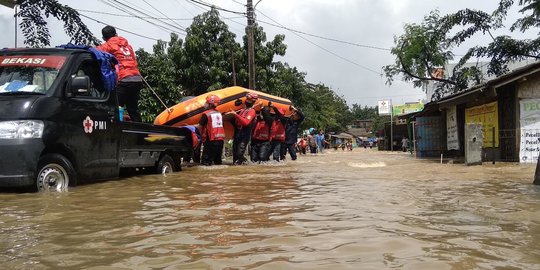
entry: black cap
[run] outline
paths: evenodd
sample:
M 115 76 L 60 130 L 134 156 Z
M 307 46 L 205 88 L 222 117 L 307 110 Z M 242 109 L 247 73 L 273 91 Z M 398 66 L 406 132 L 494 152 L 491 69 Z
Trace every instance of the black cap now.
M 102 29 L 102 35 L 104 40 L 106 41 L 111 38 L 117 35 L 116 30 L 113 26 L 108 25 Z

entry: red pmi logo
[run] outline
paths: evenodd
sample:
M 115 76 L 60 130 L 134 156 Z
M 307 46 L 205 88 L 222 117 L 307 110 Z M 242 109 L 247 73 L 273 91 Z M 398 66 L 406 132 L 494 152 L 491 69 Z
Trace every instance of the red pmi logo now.
M 83 125 L 85 133 L 92 133 L 94 124 L 94 122 L 88 115 L 83 121 Z

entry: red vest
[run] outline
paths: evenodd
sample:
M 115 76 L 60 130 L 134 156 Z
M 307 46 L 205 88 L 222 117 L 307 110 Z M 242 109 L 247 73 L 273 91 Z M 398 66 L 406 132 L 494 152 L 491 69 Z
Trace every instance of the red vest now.
M 202 136 L 203 136 L 203 141 L 223 141 L 225 137 L 225 131 L 223 125 L 223 121 L 221 113 L 214 110 L 209 110 L 203 113 L 207 116 L 207 123 L 204 128 Z
M 263 141 L 268 141 L 270 138 L 270 129 L 269 127 L 264 120 L 260 119 L 258 119 L 255 125 L 252 136 L 252 139 Z
M 272 124 L 271 131 L 271 135 L 272 133 L 271 139 L 274 141 L 279 141 L 284 142 L 285 140 L 285 128 L 284 124 L 280 121 L 279 120 L 275 120 Z
M 128 43 L 126 39 L 122 37 L 115 36 L 111 38 L 106 42 L 101 45 L 96 47 L 97 49 L 113 54 L 120 64 L 117 68 L 118 76 L 118 81 L 126 77 L 137 75 L 141 75 L 140 74 L 137 64 L 136 57 L 134 50 Z

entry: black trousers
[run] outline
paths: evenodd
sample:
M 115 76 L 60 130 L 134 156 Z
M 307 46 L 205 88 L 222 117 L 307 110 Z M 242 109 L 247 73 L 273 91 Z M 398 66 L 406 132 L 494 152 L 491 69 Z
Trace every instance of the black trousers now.
M 247 148 L 248 142 L 249 144 L 249 140 L 246 140 L 237 139 L 233 140 L 233 163 L 237 165 L 239 165 L 243 164 L 247 162 L 247 160 L 244 155 Z
M 222 155 L 224 142 L 221 140 L 217 140 L 219 141 L 210 141 L 204 142 L 204 145 L 202 157 L 202 164 L 205 165 L 209 166 L 214 164 L 215 165 L 221 165 L 222 163 Z
M 138 103 L 140 95 L 140 91 L 142 87 L 142 82 L 125 82 L 119 81 L 117 88 L 117 93 L 119 106 L 125 107 L 130 117 L 132 122 L 143 122 L 138 108 Z
M 262 141 L 252 140 L 251 143 L 251 154 L 250 154 L 252 163 L 253 162 L 261 162 L 268 161 L 269 159 L 270 154 L 271 146 L 269 141 Z

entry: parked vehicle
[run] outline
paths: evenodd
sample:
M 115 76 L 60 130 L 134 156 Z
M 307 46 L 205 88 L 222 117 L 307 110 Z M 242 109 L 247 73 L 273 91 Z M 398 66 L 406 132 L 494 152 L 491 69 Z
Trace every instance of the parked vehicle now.
M 38 191 L 61 191 L 80 183 L 120 177 L 120 170 L 126 168 L 143 168 L 159 173 L 181 170 L 181 157 L 191 155 L 192 147 L 191 131 L 185 129 L 141 123 L 121 121 L 115 90 L 108 91 L 96 57 L 89 50 L 53 48 L 54 49 L 0 49 L 0 187 L 29 187 Z

